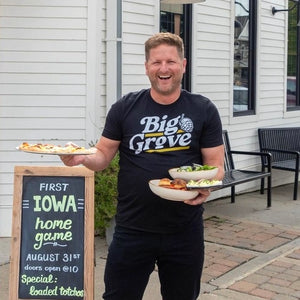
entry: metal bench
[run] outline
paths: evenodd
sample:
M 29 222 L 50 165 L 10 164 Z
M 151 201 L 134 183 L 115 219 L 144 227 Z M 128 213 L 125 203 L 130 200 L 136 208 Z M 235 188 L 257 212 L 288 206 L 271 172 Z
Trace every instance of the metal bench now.
M 299 173 L 300 149 L 300 127 L 287 127 L 283 128 L 258 128 L 258 134 L 260 147 L 260 151 L 272 153 L 272 168 L 277 169 L 294 172 L 294 184 L 293 199 L 297 200 Z M 267 162 L 264 160 L 262 160 L 263 165 L 267 167 Z
M 225 175 L 223 179 L 223 184 L 222 188 L 231 187 L 231 203 L 235 203 L 235 187 L 236 185 L 248 182 L 255 180 L 261 180 L 260 191 L 261 194 L 264 194 L 264 179 L 267 178 L 267 207 L 271 207 L 271 193 L 272 189 L 271 184 L 271 154 L 264 152 L 242 151 L 238 151 L 232 150 L 230 145 L 229 136 L 227 130 L 223 130 L 223 136 L 225 151 Z M 261 171 L 256 171 L 240 169 L 236 169 L 233 158 L 233 154 L 240 155 L 244 155 L 255 156 L 261 158 L 261 161 L 266 161 L 268 165 L 261 165 Z

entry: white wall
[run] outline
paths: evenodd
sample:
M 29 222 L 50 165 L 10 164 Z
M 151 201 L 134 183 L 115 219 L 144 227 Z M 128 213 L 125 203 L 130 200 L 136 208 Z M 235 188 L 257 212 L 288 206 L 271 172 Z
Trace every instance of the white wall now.
M 145 70 L 144 63 L 145 59 L 144 52 L 144 43 L 150 36 L 159 31 L 159 1 L 155 0 L 141 0 L 131 1 L 123 1 L 123 37 L 122 48 L 123 52 L 122 77 L 122 94 L 126 94 L 126 93 L 149 87 L 149 81 L 145 74 Z
M 16 146 L 24 141 L 33 142 L 50 142 L 61 144 L 71 140 L 81 145 L 86 146 L 88 134 L 86 129 L 94 127 L 95 117 L 89 120 L 90 109 L 89 104 L 95 102 L 96 95 L 92 95 L 93 87 L 89 72 L 94 71 L 87 62 L 87 56 L 91 57 L 95 54 L 88 48 L 87 35 L 92 33 L 87 31 L 93 26 L 88 21 L 88 0 L 66 0 L 62 1 L 54 0 L 1 0 L 0 7 L 0 26 L 1 30 L 0 41 L 0 127 L 1 131 L 0 140 L 0 236 L 10 235 L 10 213 L 12 205 L 13 183 L 13 170 L 15 165 L 41 165 L 62 164 L 56 156 L 43 156 L 21 153 L 16 150 Z M 91 88 L 91 92 L 87 98 L 87 85 Z

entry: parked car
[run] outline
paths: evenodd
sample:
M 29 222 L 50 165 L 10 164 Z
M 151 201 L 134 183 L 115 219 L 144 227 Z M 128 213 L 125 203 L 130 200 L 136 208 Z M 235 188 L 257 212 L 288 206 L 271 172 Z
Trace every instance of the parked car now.
M 287 106 L 296 106 L 296 77 L 294 76 L 291 76 L 287 77 Z

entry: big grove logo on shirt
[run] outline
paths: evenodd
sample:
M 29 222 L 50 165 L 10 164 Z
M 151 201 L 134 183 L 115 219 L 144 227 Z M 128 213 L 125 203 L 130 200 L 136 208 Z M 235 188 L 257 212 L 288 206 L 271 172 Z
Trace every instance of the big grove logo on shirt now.
M 132 137 L 129 143 L 129 148 L 137 154 L 141 153 L 142 151 L 147 152 L 164 152 L 177 151 L 182 150 L 189 149 L 191 141 L 191 133 L 194 127 L 193 123 L 191 119 L 186 117 L 183 114 L 171 119 L 168 119 L 168 115 L 164 115 L 163 117 L 154 116 L 150 116 L 144 117 L 140 120 L 140 124 L 144 126 L 144 130 L 140 133 L 137 134 Z

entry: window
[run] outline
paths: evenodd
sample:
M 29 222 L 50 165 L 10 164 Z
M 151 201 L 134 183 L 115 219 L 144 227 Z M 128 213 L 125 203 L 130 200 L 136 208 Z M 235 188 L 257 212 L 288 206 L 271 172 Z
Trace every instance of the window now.
M 187 90 L 191 92 L 191 28 L 192 8 L 192 4 L 165 4 L 161 3 L 160 14 L 160 32 L 169 32 L 177 34 L 183 39 L 185 47 L 185 57 L 187 58 L 187 62 L 186 71 L 183 77 L 182 87 Z
M 299 32 L 299 28 L 297 25 L 299 21 L 300 7 L 299 2 L 297 5 L 291 1 L 289 1 L 289 7 L 290 11 L 288 13 L 288 45 L 287 68 L 287 88 L 286 92 L 287 106 L 288 111 L 299 109 L 300 107 L 299 90 L 298 90 L 300 78 L 299 72 L 300 66 L 300 62 L 298 59 L 300 52 L 300 45 L 299 40 L 300 36 Z M 295 7 L 295 9 L 292 8 Z
M 256 0 L 240 0 L 235 2 L 234 38 L 234 61 L 233 92 L 233 112 L 234 116 L 255 114 L 255 91 L 256 87 L 255 83 L 256 55 L 256 10 L 257 12 L 256 4 Z

